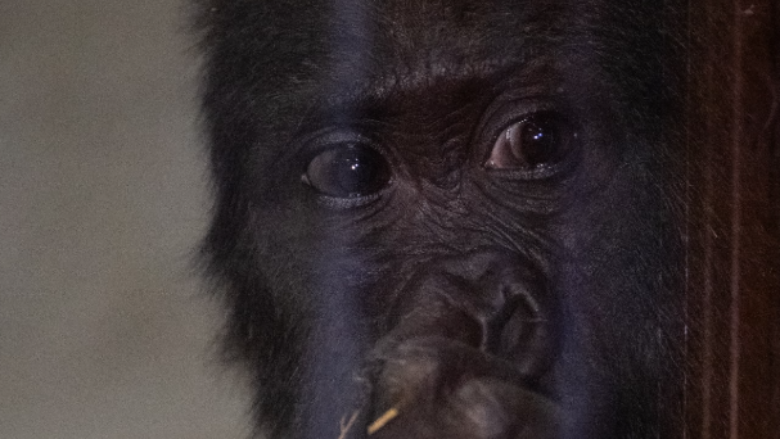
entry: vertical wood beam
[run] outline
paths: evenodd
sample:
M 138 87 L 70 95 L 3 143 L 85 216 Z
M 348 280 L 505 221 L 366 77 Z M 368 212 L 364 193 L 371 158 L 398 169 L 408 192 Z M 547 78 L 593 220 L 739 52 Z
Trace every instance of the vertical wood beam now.
M 780 439 L 780 252 L 780 157 L 778 119 L 780 92 L 778 73 L 779 6 L 772 0 L 689 0 L 686 123 L 687 213 L 686 312 L 688 321 L 686 347 L 685 437 L 692 439 Z

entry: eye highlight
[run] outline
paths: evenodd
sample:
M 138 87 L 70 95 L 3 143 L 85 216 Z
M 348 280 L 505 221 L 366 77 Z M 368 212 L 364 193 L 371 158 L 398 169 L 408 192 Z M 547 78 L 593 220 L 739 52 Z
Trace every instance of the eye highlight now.
M 389 163 L 382 154 L 371 147 L 360 143 L 346 142 L 332 147 L 316 155 L 308 164 L 302 179 L 306 183 L 322 194 L 339 198 L 353 198 L 366 196 L 376 193 L 388 185 L 392 175 Z
M 489 169 L 524 170 L 530 171 L 542 169 L 552 166 L 563 160 L 570 149 L 576 134 L 567 120 L 554 112 L 542 112 L 529 115 L 507 126 L 496 139 L 489 156 L 482 166 Z

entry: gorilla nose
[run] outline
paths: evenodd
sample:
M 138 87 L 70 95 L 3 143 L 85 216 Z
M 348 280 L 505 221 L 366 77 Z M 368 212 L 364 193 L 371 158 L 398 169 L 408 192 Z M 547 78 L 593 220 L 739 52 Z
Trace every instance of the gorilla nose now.
M 504 251 L 491 249 L 433 261 L 422 266 L 410 279 L 396 298 L 393 328 L 381 343 L 397 346 L 415 341 L 429 345 L 438 343 L 462 346 L 473 349 L 525 380 L 537 378 L 549 368 L 556 347 L 557 311 L 549 285 L 543 274 L 519 257 Z
M 372 384 L 370 417 L 377 420 L 369 426 L 369 432 L 381 428 L 375 439 L 415 438 L 420 439 L 447 437 L 459 439 L 546 439 L 557 437 L 555 427 L 562 418 L 558 406 L 543 394 L 542 376 L 549 370 L 556 349 L 556 306 L 544 276 L 518 257 L 500 251 L 488 250 L 434 261 L 419 268 L 394 299 L 394 320 L 388 323 L 390 330 L 377 344 L 369 362 L 368 381 Z M 388 415 L 399 418 L 384 425 Z

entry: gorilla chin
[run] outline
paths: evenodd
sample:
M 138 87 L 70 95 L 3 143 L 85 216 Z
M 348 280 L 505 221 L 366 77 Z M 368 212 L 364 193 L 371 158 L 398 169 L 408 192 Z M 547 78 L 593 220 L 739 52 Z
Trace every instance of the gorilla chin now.
M 216 198 L 212 225 L 204 243 L 204 255 L 227 309 L 226 353 L 249 370 L 256 390 L 257 437 L 281 438 L 474 439 L 643 439 L 673 437 L 681 402 L 682 266 L 678 153 L 675 144 L 679 111 L 675 36 L 678 31 L 673 0 L 378 1 L 352 0 L 271 2 L 256 0 L 197 0 L 206 62 L 203 102 Z

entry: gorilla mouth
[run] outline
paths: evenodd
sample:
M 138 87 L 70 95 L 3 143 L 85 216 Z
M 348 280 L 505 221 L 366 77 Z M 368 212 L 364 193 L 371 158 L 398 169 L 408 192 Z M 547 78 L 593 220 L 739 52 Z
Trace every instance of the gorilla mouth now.
M 495 437 L 555 437 L 556 425 L 560 425 L 557 406 L 540 384 L 540 380 L 549 371 L 557 349 L 557 310 L 549 290 L 539 275 L 523 267 L 514 256 L 498 250 L 482 250 L 468 255 L 438 260 L 431 270 L 421 269 L 398 296 L 397 318 L 392 328 L 378 343 L 369 356 L 366 379 L 371 385 L 370 410 L 365 415 L 368 435 L 379 438 L 412 437 L 490 438 Z
M 539 391 L 536 385 L 508 362 L 455 341 L 434 337 L 419 337 L 397 346 L 383 361 L 373 387 L 371 421 L 367 429 L 369 435 L 385 429 L 385 437 L 427 437 L 435 432 L 434 437 L 456 437 L 460 434 L 469 438 L 496 437 L 516 437 L 520 430 L 549 430 L 558 424 L 554 402 Z M 538 413 L 525 413 L 530 409 Z M 536 431 L 532 437 L 540 437 Z

